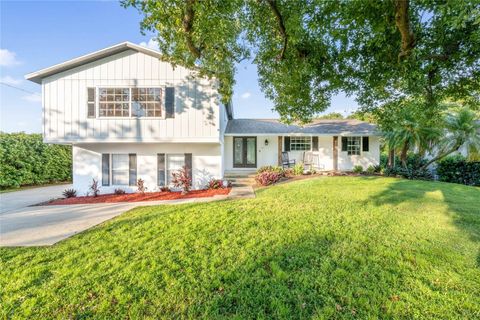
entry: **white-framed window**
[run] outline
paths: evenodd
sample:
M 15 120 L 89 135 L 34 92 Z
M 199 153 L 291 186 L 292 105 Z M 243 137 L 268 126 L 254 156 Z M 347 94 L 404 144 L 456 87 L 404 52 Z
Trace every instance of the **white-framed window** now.
M 163 117 L 162 106 L 162 90 L 159 88 L 132 88 L 132 116 L 139 117 Z
M 290 136 L 290 150 L 293 151 L 310 151 L 311 149 L 311 137 L 296 137 L 292 136 L 291 138 Z
M 361 149 L 361 137 L 347 137 L 347 154 L 350 155 L 360 155 Z
M 130 107 L 130 92 L 129 88 L 99 88 L 99 92 L 98 96 L 99 102 L 99 117 L 129 117 L 130 115 L 129 111 Z
M 98 117 L 164 117 L 163 92 L 163 88 L 159 87 L 140 88 L 120 87 L 98 87 Z
M 183 154 L 168 154 L 166 155 L 167 165 L 166 175 L 167 179 L 167 185 L 171 185 L 172 181 L 172 173 L 177 171 L 181 169 L 185 164 L 185 155 Z
M 129 185 L 129 154 L 112 154 L 112 170 L 111 168 L 112 176 L 112 185 Z

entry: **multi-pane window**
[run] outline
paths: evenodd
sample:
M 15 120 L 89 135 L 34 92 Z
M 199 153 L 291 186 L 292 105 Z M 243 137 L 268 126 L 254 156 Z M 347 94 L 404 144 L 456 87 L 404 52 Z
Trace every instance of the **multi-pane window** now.
M 311 149 L 311 137 L 290 137 L 290 150 L 293 151 L 310 151 Z
M 99 117 L 129 117 L 129 109 L 130 95 L 129 88 L 99 88 Z
M 112 185 L 129 185 L 129 154 L 112 154 Z
M 161 117 L 162 115 L 161 100 L 162 102 L 162 92 L 160 88 L 132 88 L 132 116 L 141 117 Z
M 361 143 L 361 137 L 347 137 L 347 154 L 350 155 L 360 155 Z
M 98 117 L 164 117 L 163 92 L 162 88 L 98 88 Z M 95 109 L 96 93 L 95 88 L 87 88 L 88 98 L 87 102 L 88 108 L 88 117 L 95 117 Z M 167 118 L 169 117 L 167 111 Z

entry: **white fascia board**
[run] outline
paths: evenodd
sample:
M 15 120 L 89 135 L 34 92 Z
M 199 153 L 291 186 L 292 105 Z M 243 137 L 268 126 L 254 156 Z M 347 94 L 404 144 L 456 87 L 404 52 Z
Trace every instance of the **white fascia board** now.
M 114 143 L 221 143 L 220 138 L 181 138 L 159 139 L 154 139 L 116 138 L 107 138 L 103 139 L 99 138 L 93 139 L 85 139 L 71 138 L 73 139 L 64 138 L 56 139 L 44 138 L 44 143 L 63 144 L 82 144 L 87 143 L 91 144 Z
M 130 49 L 150 55 L 159 58 L 163 57 L 160 52 L 128 42 L 123 42 L 76 58 L 48 67 L 25 75 L 25 79 L 41 84 L 43 78 L 77 67 L 119 53 Z

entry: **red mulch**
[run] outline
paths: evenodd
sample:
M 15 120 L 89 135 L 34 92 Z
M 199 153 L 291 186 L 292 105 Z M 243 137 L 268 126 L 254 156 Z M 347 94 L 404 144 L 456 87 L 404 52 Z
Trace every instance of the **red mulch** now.
M 216 195 L 228 195 L 231 189 L 232 188 L 227 188 L 223 189 L 193 190 L 183 196 L 180 192 L 164 192 L 136 193 L 125 194 L 121 195 L 111 194 L 100 195 L 96 197 L 90 196 L 86 196 L 62 199 L 56 199 L 46 204 L 51 205 L 58 205 L 81 204 L 107 203 L 124 202 L 156 201 L 159 200 L 171 200 L 180 199 L 199 198 L 212 197 Z

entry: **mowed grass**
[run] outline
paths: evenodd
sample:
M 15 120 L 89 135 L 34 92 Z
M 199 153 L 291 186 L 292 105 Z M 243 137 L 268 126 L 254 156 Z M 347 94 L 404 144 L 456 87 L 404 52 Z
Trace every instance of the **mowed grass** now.
M 259 190 L 255 199 L 171 206 L 144 207 L 133 210 L 113 220 L 51 247 L 0 249 L 0 301 L 2 318 L 119 318 L 207 318 L 350 319 L 405 318 L 472 319 L 480 317 L 480 189 L 452 184 L 369 177 L 331 177 L 297 181 Z

